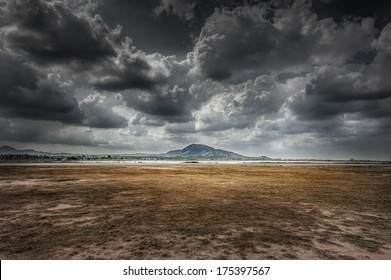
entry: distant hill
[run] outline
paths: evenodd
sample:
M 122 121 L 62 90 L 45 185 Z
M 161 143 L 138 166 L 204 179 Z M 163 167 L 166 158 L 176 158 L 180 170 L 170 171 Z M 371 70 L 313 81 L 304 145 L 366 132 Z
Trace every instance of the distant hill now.
M 165 155 L 169 157 L 193 158 L 208 158 L 229 159 L 242 159 L 246 158 L 245 156 L 232 152 L 214 148 L 206 145 L 198 144 L 192 144 L 180 150 L 173 150 L 166 153 Z
M 31 155 L 36 154 L 43 154 L 43 152 L 34 150 L 32 149 L 19 150 L 9 146 L 4 146 L 0 147 L 0 154 L 27 154 Z

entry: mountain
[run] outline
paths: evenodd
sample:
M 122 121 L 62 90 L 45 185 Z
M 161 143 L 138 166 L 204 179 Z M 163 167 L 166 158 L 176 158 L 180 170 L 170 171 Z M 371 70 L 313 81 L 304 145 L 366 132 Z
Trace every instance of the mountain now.
M 246 158 L 245 156 L 232 152 L 214 148 L 206 145 L 198 144 L 192 144 L 181 150 L 174 150 L 170 151 L 165 154 L 168 157 L 172 157 L 195 158 L 206 158 L 227 159 L 242 159 Z
M 41 154 L 44 152 L 37 151 L 32 149 L 20 150 L 14 148 L 9 146 L 4 146 L 0 147 L 0 154 Z

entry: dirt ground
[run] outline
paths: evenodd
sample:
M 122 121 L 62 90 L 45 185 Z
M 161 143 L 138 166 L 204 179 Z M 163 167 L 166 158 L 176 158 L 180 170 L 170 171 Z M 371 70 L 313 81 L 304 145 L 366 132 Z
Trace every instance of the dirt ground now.
M 40 166 L 0 165 L 0 259 L 391 259 L 391 167 L 387 165 L 368 166 L 342 165 L 243 165 L 227 166 L 217 165 L 145 166 L 86 166 L 57 164 Z

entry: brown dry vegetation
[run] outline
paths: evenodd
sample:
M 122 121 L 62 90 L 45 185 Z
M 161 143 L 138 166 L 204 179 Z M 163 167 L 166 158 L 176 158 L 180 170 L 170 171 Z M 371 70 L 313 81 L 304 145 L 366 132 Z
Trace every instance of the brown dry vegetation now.
M 391 166 L 346 166 L 338 165 L 306 166 L 246 165 L 238 166 L 206 165 L 178 166 L 10 166 L 2 165 L 0 169 L 0 259 L 352 259 L 391 259 Z

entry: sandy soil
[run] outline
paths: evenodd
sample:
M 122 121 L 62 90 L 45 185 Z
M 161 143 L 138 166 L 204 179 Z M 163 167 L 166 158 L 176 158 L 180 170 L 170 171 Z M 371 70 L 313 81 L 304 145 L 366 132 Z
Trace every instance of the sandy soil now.
M 34 166 L 0 166 L 0 259 L 391 259 L 391 167 L 387 165 L 370 166 L 312 165 L 291 165 L 287 166 L 269 165 L 223 166 L 219 165 L 209 166 L 195 164 L 178 166 L 67 166 L 60 165 Z

